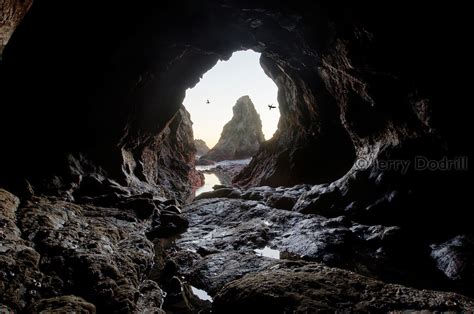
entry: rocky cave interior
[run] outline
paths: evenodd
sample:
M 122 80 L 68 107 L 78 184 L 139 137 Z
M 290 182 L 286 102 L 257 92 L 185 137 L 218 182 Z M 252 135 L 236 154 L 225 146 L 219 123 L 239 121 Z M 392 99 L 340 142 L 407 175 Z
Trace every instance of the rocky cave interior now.
M 118 312 L 232 312 L 265 310 L 273 312 L 333 310 L 376 311 L 403 310 L 474 310 L 474 240 L 468 207 L 470 203 L 470 169 L 420 171 L 411 164 L 407 171 L 379 167 L 384 161 L 409 160 L 421 156 L 433 160 L 470 158 L 471 117 L 461 92 L 469 90 L 460 73 L 468 67 L 468 51 L 460 48 L 468 37 L 462 8 L 435 4 L 419 7 L 402 2 L 390 5 L 378 2 L 348 4 L 341 1 L 285 1 L 187 0 L 150 2 L 38 1 L 2 1 L 3 23 L 15 30 L 4 49 L 0 66 L 1 115 L 0 132 L 0 309 L 23 313 L 47 311 Z M 182 105 L 186 89 L 196 85 L 202 75 L 220 60 L 227 60 L 234 51 L 247 49 L 261 53 L 260 63 L 266 74 L 277 84 L 281 116 L 277 134 L 263 145 L 247 167 L 234 178 L 234 186 L 217 190 L 208 197 L 193 200 L 193 192 L 202 180 L 195 168 L 195 152 L 189 116 Z M 286 258 L 273 259 L 252 254 L 255 249 L 265 246 L 279 249 Z M 213 303 L 194 297 L 186 282 L 210 293 Z

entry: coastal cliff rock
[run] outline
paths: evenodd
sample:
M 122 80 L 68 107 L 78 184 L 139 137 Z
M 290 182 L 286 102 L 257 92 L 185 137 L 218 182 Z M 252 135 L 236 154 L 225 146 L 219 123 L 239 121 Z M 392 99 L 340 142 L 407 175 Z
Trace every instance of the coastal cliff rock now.
M 257 113 L 253 104 L 249 96 L 243 96 L 237 100 L 233 108 L 233 117 L 224 127 L 222 131 L 221 136 L 217 144 L 206 154 L 201 158 L 215 161 L 241 159 L 252 157 L 259 149 L 261 144 L 265 141 L 262 129 L 262 125 L 259 114 Z
M 151 186 L 168 192 L 167 197 L 174 197 L 187 200 L 193 195 L 193 190 L 202 185 L 203 179 L 203 175 L 195 169 L 196 151 L 194 143 L 192 125 L 190 115 L 182 105 L 179 110 L 165 128 L 145 146 L 133 147 L 129 149 L 125 148 L 123 150 L 127 180 L 127 185 L 133 187 Z
M 171 212 L 167 203 L 151 199 L 144 195 L 140 198 L 130 197 L 117 198 L 115 202 L 110 199 L 106 207 L 89 204 L 75 204 L 55 198 L 35 197 L 21 200 L 7 191 L 0 189 L 0 221 L 2 226 L 0 236 L 0 309 L 17 312 L 38 313 L 42 311 L 61 312 L 79 311 L 84 313 L 107 312 L 144 312 L 163 313 L 160 308 L 163 302 L 164 294 L 156 282 L 148 278 L 147 273 L 155 267 L 155 246 L 147 232 L 156 230 L 159 224 L 161 228 L 170 231 L 169 221 L 186 221 L 179 213 Z M 150 200 L 149 210 L 145 211 L 146 207 L 137 203 L 141 201 Z
M 210 148 L 209 148 L 204 140 L 199 139 L 195 139 L 194 142 L 197 152 L 197 156 L 202 156 L 209 152 Z

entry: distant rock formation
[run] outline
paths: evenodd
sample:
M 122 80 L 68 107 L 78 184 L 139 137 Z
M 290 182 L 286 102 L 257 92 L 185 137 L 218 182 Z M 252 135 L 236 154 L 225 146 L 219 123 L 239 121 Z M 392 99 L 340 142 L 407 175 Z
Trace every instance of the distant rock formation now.
M 210 149 L 207 145 L 205 141 L 200 139 L 196 139 L 195 138 L 194 143 L 196 147 L 196 151 L 197 156 L 202 156 L 208 153 Z
M 214 160 L 215 161 L 241 159 L 252 157 L 258 150 L 261 143 L 265 141 L 262 129 L 262 124 L 259 116 L 249 96 L 243 96 L 237 100 L 233 108 L 233 117 L 224 127 L 218 142 L 202 159 Z

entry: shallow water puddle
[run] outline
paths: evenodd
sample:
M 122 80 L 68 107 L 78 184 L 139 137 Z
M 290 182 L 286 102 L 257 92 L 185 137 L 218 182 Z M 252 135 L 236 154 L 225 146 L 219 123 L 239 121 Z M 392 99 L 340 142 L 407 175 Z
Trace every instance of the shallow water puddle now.
M 221 183 L 218 177 L 214 174 L 208 173 L 204 173 L 204 185 L 197 189 L 195 193 L 195 196 L 197 196 L 205 192 L 208 192 L 213 191 L 213 187 L 214 185 L 218 185 Z
M 204 301 L 214 302 L 211 296 L 205 291 L 201 289 L 199 289 L 191 285 L 190 288 L 191 286 L 192 293 L 200 299 Z
M 266 246 L 262 249 L 255 249 L 254 252 L 259 256 L 267 257 L 276 259 L 280 259 L 280 252 L 279 250 L 271 249 L 270 247 Z

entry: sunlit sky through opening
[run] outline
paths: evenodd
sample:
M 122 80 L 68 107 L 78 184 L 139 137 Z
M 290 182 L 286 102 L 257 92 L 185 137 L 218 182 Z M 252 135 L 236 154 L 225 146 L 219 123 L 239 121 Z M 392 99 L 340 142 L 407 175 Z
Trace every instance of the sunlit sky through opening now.
M 194 138 L 204 140 L 211 149 L 218 141 L 223 127 L 232 117 L 232 108 L 240 96 L 249 95 L 262 121 L 263 132 L 266 140 L 270 139 L 276 130 L 280 114 L 277 99 L 277 88 L 275 84 L 264 72 L 259 63 L 260 54 L 251 50 L 234 52 L 229 61 L 220 61 L 212 69 L 205 73 L 199 83 L 194 88 L 186 90 L 186 96 L 183 102 L 186 108 L 190 112 L 193 123 Z M 276 108 L 271 110 L 267 106 L 272 103 Z

